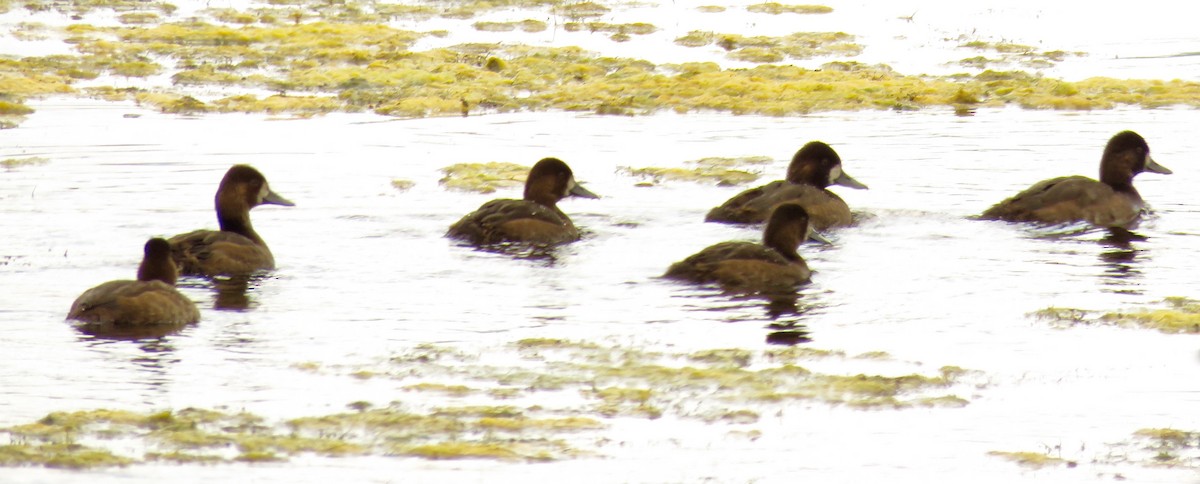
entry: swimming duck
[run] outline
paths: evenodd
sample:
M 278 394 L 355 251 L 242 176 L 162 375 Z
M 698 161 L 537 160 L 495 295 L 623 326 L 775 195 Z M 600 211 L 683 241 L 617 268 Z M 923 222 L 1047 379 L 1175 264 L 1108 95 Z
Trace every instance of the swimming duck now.
M 144 245 L 144 257 L 138 269 L 137 280 L 116 280 L 103 283 L 86 291 L 74 301 L 66 318 L 95 325 L 118 326 L 182 325 L 198 321 L 200 314 L 194 303 L 175 289 L 176 269 L 171 259 L 171 248 L 167 240 L 160 238 L 152 238 Z
M 207 275 L 243 275 L 276 267 L 273 255 L 263 240 L 253 229 L 249 215 L 250 209 L 265 203 L 293 207 L 294 203 L 273 192 L 262 174 L 248 165 L 235 165 L 227 171 L 218 188 L 215 198 L 215 205 L 220 231 L 200 230 L 174 236 L 169 239 L 172 249 L 172 256 L 182 274 Z
M 569 218 L 556 205 L 559 200 L 569 196 L 577 196 L 587 198 L 600 198 L 576 182 L 571 170 L 565 162 L 555 158 L 543 158 L 531 168 L 525 185 L 523 199 L 498 199 L 487 202 L 475 211 L 468 214 L 449 228 L 448 237 L 464 240 L 476 245 L 484 245 L 505 242 L 524 242 L 549 245 L 569 242 L 579 239 L 580 234 Z
M 739 223 L 759 223 L 764 221 L 775 206 L 785 202 L 799 203 L 807 210 L 813 230 L 823 230 L 832 227 L 849 225 L 852 221 L 850 209 L 842 199 L 826 188 L 831 185 L 839 185 L 857 189 L 864 189 L 868 187 L 844 173 L 840 157 L 829 145 L 819 141 L 811 141 L 796 152 L 787 170 L 786 179 L 772 182 L 766 185 L 744 191 L 708 212 L 705 221 L 710 222 Z
M 1160 165 L 1151 158 L 1148 143 L 1134 131 L 1124 131 L 1115 135 L 1108 141 L 1100 162 L 1100 181 L 1081 176 L 1059 177 L 1042 181 L 984 211 L 979 218 L 983 219 L 1056 224 L 1084 221 L 1097 226 L 1128 228 L 1135 225 L 1146 205 L 1132 184 L 1133 177 L 1144 171 L 1170 175 L 1172 171 Z
M 729 241 L 712 245 L 685 259 L 670 266 L 663 277 L 697 283 L 718 283 L 727 289 L 755 291 L 790 290 L 810 280 L 811 271 L 796 249 L 810 236 L 819 239 L 818 235 L 811 232 L 809 215 L 804 207 L 796 203 L 783 203 L 774 208 L 764 229 L 762 244 L 742 241 Z

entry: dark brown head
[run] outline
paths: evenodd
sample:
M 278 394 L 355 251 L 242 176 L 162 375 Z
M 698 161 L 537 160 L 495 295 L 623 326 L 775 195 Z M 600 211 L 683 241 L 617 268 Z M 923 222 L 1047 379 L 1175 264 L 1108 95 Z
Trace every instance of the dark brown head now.
M 142 281 L 148 281 L 157 280 L 173 286 L 176 282 L 177 276 L 177 269 L 171 258 L 171 247 L 167 240 L 160 238 L 151 238 L 144 246 L 144 257 L 138 269 L 137 280 Z
M 819 141 L 812 141 L 801 148 L 794 156 L 788 168 L 786 178 L 790 183 L 815 186 L 822 189 L 835 184 L 865 190 L 867 186 L 855 180 L 843 171 L 840 156 L 828 145 Z
M 1170 170 L 1156 163 L 1150 156 L 1150 150 L 1144 138 L 1132 131 L 1123 131 L 1113 136 L 1106 145 L 1100 166 L 1100 180 L 1118 190 L 1132 190 L 1132 178 L 1143 171 L 1164 174 L 1172 174 Z
M 763 245 L 772 248 L 790 260 L 801 260 L 796 250 L 807 239 L 809 232 L 809 215 L 801 205 L 793 203 L 784 203 L 775 207 L 770 216 L 764 229 L 763 238 Z
M 599 198 L 598 196 L 584 188 L 575 181 L 571 170 L 566 163 L 556 158 L 544 158 L 534 165 L 529 172 L 524 191 L 524 199 L 535 202 L 548 207 L 555 207 L 558 201 L 568 196 L 578 196 L 586 198 Z
M 250 231 L 249 209 L 264 204 L 273 204 L 293 207 L 294 203 L 273 192 L 262 174 L 248 165 L 235 165 L 227 171 L 218 188 L 215 198 L 217 215 L 222 230 L 240 233 Z

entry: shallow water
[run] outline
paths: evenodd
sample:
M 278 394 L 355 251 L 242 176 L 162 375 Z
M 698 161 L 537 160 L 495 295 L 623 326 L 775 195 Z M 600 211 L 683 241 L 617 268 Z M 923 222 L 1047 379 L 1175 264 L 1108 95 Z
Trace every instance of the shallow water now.
M 785 119 L 719 114 L 607 117 L 558 112 L 396 120 L 366 114 L 338 114 L 294 121 L 257 115 L 167 116 L 132 105 L 49 98 L 17 129 L 0 131 L 0 159 L 42 157 L 47 162 L 0 172 L 0 427 L 23 424 L 57 410 L 241 409 L 279 420 L 345 411 L 355 401 L 383 406 L 395 400 L 414 408 L 477 402 L 402 389 L 421 382 L 461 383 L 451 377 L 355 378 L 432 343 L 501 367 L 538 367 L 510 345 L 524 338 L 553 337 L 671 355 L 716 348 L 772 349 L 776 324 L 812 339 L 800 345 L 850 354 L 887 352 L 880 362 L 851 358 L 802 363 L 832 374 L 931 374 L 948 364 L 980 372 L 950 391 L 970 402 L 963 408 L 857 409 L 803 400 L 757 408 L 763 417 L 754 423 L 704 422 L 683 401 L 661 418 L 603 417 L 606 428 L 569 438 L 595 455 L 536 464 L 491 460 L 430 461 L 411 457 L 291 458 L 286 464 L 146 465 L 82 472 L 28 468 L 0 470 L 3 482 L 518 480 L 564 477 L 586 482 L 1197 482 L 1196 470 L 1113 463 L 1111 443 L 1126 441 L 1137 428 L 1166 427 L 1200 431 L 1200 347 L 1195 336 L 1093 326 L 1058 329 L 1028 314 L 1053 305 L 1113 311 L 1154 306 L 1166 296 L 1200 297 L 1195 254 L 1200 210 L 1195 197 L 1198 111 L 1184 109 L 1049 112 L 981 109 L 964 118 L 947 111 L 827 113 Z M 946 63 L 978 53 L 956 48 L 960 36 L 1035 44 L 1040 49 L 1086 50 L 1045 73 L 1073 79 L 1091 76 L 1197 79 L 1197 51 L 1190 16 L 1150 10 L 1077 12 L 1023 1 L 990 8 L 943 1 L 837 4 L 829 16 L 729 16 L 696 14 L 690 4 L 645 5 L 614 11 L 621 21 L 652 21 L 664 29 L 642 43 L 614 44 L 604 36 L 550 30 L 541 34 L 503 34 L 521 41 L 602 49 L 657 62 L 720 59 L 720 53 L 672 46 L 670 40 L 693 29 L 780 35 L 805 30 L 847 30 L 868 47 L 856 61 L 891 64 L 899 73 L 957 73 Z M 768 155 L 763 183 L 782 174 L 793 152 L 811 139 L 831 143 L 865 191 L 834 188 L 857 212 L 857 225 L 829 233 L 833 246 L 807 245 L 800 250 L 817 274 L 798 294 L 795 311 L 774 319 L 770 303 L 657 279 L 668 265 L 712 243 L 759 237 L 756 229 L 702 223 L 706 211 L 744 188 L 665 181 L 655 187 L 622 173 L 620 167 L 677 166 L 706 156 Z M 280 268 L 253 285 L 242 310 L 217 309 L 225 304 L 207 281 L 184 280 L 182 290 L 202 307 L 202 322 L 168 337 L 134 342 L 94 337 L 76 331 L 62 317 L 82 290 L 110 279 L 131 278 L 147 238 L 215 227 L 211 196 L 228 165 L 250 162 L 296 207 L 258 207 L 252 214 L 257 230 L 271 244 Z M 439 168 L 461 162 L 505 161 L 530 164 L 547 155 L 564 158 L 599 200 L 567 199 L 562 206 L 587 235 L 579 242 L 538 259 L 464 248 L 442 237 L 448 225 L 490 198 L 519 196 L 519 189 L 484 195 L 443 190 Z M 1154 213 L 1136 232 L 1145 238 L 1124 245 L 1094 231 L 1066 235 L 968 217 L 1040 179 L 1077 173 L 1094 177 L 1104 142 L 1118 130 L 1138 130 L 1150 143 L 1155 159 L 1176 172 L 1135 181 Z M 1080 462 L 1035 471 L 986 454 L 991 451 L 1047 452 Z M 446 43 L 501 39 L 457 26 Z M 561 396 L 533 392 L 522 404 L 553 406 Z M 524 20 L 525 11 L 493 13 L 475 20 Z M 17 12 L 4 19 L 52 22 L 50 15 Z M 416 184 L 404 192 L 391 186 L 393 178 Z
M 767 347 L 768 305 L 657 279 L 666 266 L 713 242 L 757 238 L 756 229 L 702 223 L 704 212 L 740 189 L 676 182 L 641 188 L 617 167 L 674 165 L 704 156 L 770 155 L 766 179 L 783 172 L 793 150 L 810 139 L 823 139 L 838 150 L 849 173 L 872 188 L 866 191 L 838 190 L 861 218 L 856 226 L 832 232 L 833 246 L 806 245 L 801 252 L 817 272 L 798 300 L 802 314 L 782 318 L 806 327 L 813 347 L 857 353 L 882 350 L 922 373 L 955 364 L 987 375 L 964 409 L 864 411 L 803 402 L 752 425 L 709 424 L 671 417 L 650 421 L 614 418 L 598 457 L 539 464 L 367 458 L 337 459 L 298 458 L 288 464 L 253 466 L 252 476 L 311 481 L 338 476 L 380 480 L 398 470 L 425 481 L 447 476 L 509 480 L 528 475 L 599 474 L 618 481 L 780 480 L 794 472 L 847 482 L 885 475 L 903 483 L 953 476 L 1062 482 L 1095 480 L 1097 472 L 1067 469 L 1032 472 L 985 454 L 992 450 L 1040 450 L 1038 446 L 1100 446 L 1146 427 L 1198 428 L 1200 360 L 1195 337 L 1100 327 L 1056 329 L 1026 314 L 1048 306 L 1119 309 L 1200 293 L 1192 250 L 1200 231 L 1190 159 L 1200 143 L 1190 132 L 1198 116 L 1190 109 L 1075 113 L 987 110 L 966 118 L 945 111 L 836 113 L 793 118 L 664 115 L 633 118 L 559 114 L 523 114 L 397 121 L 366 115 L 333 115 L 304 121 L 236 115 L 184 118 L 115 105 L 59 100 L 45 102 L 21 129 L 0 132 L 4 158 L 38 156 L 50 161 L 0 173 L 1 222 L 10 235 L 0 248 L 5 364 L 0 369 L 0 426 L 33 421 L 49 411 L 106 408 L 145 410 L 189 407 L 244 409 L 279 418 L 339 412 L 351 401 L 388 402 L 432 397 L 397 391 L 398 383 L 300 371 L 295 365 L 367 366 L 430 342 L 505 361 L 517 359 L 503 344 L 534 336 L 605 342 L 663 351 Z M 229 164 L 252 162 L 296 208 L 258 207 L 252 217 L 279 260 L 279 269 L 250 290 L 248 310 L 214 310 L 215 294 L 207 284 L 191 280 L 182 289 L 202 307 L 202 323 L 157 341 L 117 341 L 83 335 L 62 320 L 73 297 L 104 280 L 132 277 L 145 238 L 213 226 L 212 191 Z M 547 259 L 522 259 L 460 246 L 442 237 L 447 225 L 493 196 L 451 192 L 439 187 L 440 167 L 457 162 L 497 160 L 530 163 L 548 154 L 563 157 L 600 200 L 566 200 L 562 206 L 588 234 Z M 1112 132 L 1134 127 L 1150 141 L 1155 158 L 1176 174 L 1139 176 L 1137 186 L 1157 213 L 1136 231 L 1147 238 L 1125 248 L 1106 245 L 1100 232 L 1051 237 L 1019 225 L 968 220 L 969 216 L 1036 180 L 1056 175 L 1094 172 L 1102 145 Z M 81 473 L 27 469 L 3 471 L 19 481 L 75 476 L 83 480 L 176 477 L 177 466 L 149 466 Z M 1153 482 L 1194 482 L 1195 471 L 1128 467 L 1112 471 Z M 198 480 L 242 474 L 244 464 L 189 469 Z M 726 435 L 745 426 L 763 432 L 753 441 Z M 389 186 L 394 178 L 416 182 L 407 192 Z M 856 374 L 855 362 L 841 362 L 833 370 Z

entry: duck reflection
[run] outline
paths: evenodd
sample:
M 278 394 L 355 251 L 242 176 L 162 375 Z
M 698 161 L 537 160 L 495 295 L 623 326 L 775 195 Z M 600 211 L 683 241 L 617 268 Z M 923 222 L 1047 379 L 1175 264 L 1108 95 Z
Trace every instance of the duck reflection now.
M 118 376 L 119 385 L 132 385 L 143 390 L 132 393 L 141 397 L 146 404 L 159 404 L 173 382 L 172 368 L 181 361 L 171 336 L 135 335 L 100 335 L 84 333 L 80 340 L 92 351 L 100 355 L 102 360 L 108 364 L 112 364 L 119 370 L 118 375 L 127 373 L 136 374 L 137 378 Z
M 503 242 L 499 243 L 486 244 L 473 247 L 474 250 L 504 255 L 519 260 L 527 260 L 545 267 L 554 267 L 558 261 L 560 246 L 517 242 Z
M 180 287 L 198 290 L 207 290 L 212 292 L 212 308 L 217 310 L 230 311 L 243 311 L 255 308 L 258 304 L 254 295 L 255 291 L 262 281 L 268 278 L 268 274 L 259 273 L 252 275 L 217 276 L 209 278 L 190 278 L 180 282 Z
M 157 325 L 112 325 L 90 324 L 80 324 L 75 326 L 79 332 L 85 335 L 101 339 L 113 340 L 136 341 L 151 340 L 179 333 L 187 326 Z
M 218 310 L 240 311 L 249 309 L 255 304 L 250 296 L 251 276 L 231 276 L 229 277 L 217 277 L 212 279 L 214 292 L 213 307 Z
M 805 315 L 814 309 L 815 305 L 811 303 L 800 304 L 800 295 L 794 293 L 776 293 L 772 294 L 763 294 L 759 296 L 766 300 L 766 314 L 772 321 L 765 326 L 769 331 L 766 337 L 767 344 L 786 345 L 793 345 L 812 342 L 811 333 L 802 320 Z
M 1066 227 L 1056 226 L 1033 234 L 1034 238 L 1053 241 L 1057 244 L 1070 243 L 1085 246 L 1098 245 L 1100 250 L 1097 255 L 1102 272 L 1098 275 L 1105 291 L 1121 294 L 1142 295 L 1141 282 L 1144 274 L 1140 268 L 1141 263 L 1148 258 L 1148 250 L 1137 247 L 1149 238 L 1124 228 L 1101 228 L 1082 225 L 1071 225 Z
M 1102 278 L 1105 285 L 1111 287 L 1111 291 L 1122 294 L 1139 295 L 1143 293 L 1139 288 L 1143 273 L 1138 266 L 1142 260 L 1147 259 L 1148 255 L 1146 250 L 1137 248 L 1136 243 L 1144 242 L 1147 238 L 1143 236 L 1122 228 L 1111 228 L 1098 243 L 1102 248 L 1099 257 L 1103 271 Z
M 812 342 L 811 332 L 804 321 L 813 311 L 821 307 L 820 302 L 814 299 L 814 295 L 794 292 L 732 292 L 722 291 L 701 296 L 705 300 L 721 300 L 720 304 L 706 304 L 701 310 L 727 312 L 750 309 L 761 311 L 759 316 L 743 313 L 730 315 L 725 321 L 740 323 L 752 321 L 764 321 L 768 332 L 766 339 L 767 344 L 792 345 Z M 725 304 L 731 301 L 735 304 Z

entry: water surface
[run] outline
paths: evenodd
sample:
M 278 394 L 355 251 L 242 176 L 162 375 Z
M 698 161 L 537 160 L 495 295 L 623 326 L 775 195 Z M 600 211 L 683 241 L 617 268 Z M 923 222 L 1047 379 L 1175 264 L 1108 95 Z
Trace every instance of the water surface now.
M 657 279 L 669 264 L 722 239 L 756 239 L 758 229 L 702 223 L 704 212 L 742 189 L 672 181 L 645 188 L 618 167 L 673 166 L 705 156 L 771 155 L 764 181 L 782 175 L 792 152 L 808 140 L 821 139 L 838 149 L 848 172 L 871 187 L 867 192 L 838 189 L 861 219 L 856 226 L 831 232 L 834 245 L 800 250 L 816 273 L 797 301 L 800 312 L 782 319 L 806 329 L 812 348 L 891 354 L 897 374 L 954 365 L 986 374 L 964 408 L 861 411 L 818 403 L 796 403 L 751 425 L 707 424 L 670 415 L 658 420 L 614 418 L 596 457 L 541 464 L 372 458 L 334 459 L 303 458 L 268 466 L 223 465 L 186 471 L 197 480 L 243 475 L 313 482 L 335 476 L 387 481 L 397 472 L 419 479 L 505 479 L 583 473 L 604 481 L 782 480 L 797 472 L 841 482 L 887 475 L 904 483 L 947 477 L 1087 483 L 1098 471 L 1055 469 L 1031 472 L 985 453 L 1059 446 L 1085 462 L 1103 446 L 1145 427 L 1198 428 L 1200 362 L 1195 337 L 1101 327 L 1057 329 L 1026 314 L 1049 306 L 1126 309 L 1200 292 L 1192 250 L 1200 233 L 1191 157 L 1200 144 L 1190 132 L 1198 116 L 1191 110 L 1122 110 L 1088 113 L 988 110 L 964 118 L 947 111 L 832 113 L 793 118 L 663 115 L 633 118 L 554 113 L 395 121 L 368 115 L 335 115 L 298 121 L 238 115 L 183 118 L 121 105 L 50 99 L 19 129 L 0 132 L 4 158 L 41 156 L 49 161 L 0 173 L 0 221 L 9 233 L 0 249 L 5 337 L 0 340 L 0 426 L 26 423 L 54 410 L 117 408 L 143 411 L 189 407 L 244 409 L 279 419 L 339 412 L 350 402 L 418 401 L 429 396 L 397 390 L 408 383 L 300 371 L 299 363 L 354 369 L 432 342 L 501 361 L 517 359 L 508 343 L 530 337 L 563 338 L 677 352 L 717 348 L 765 349 L 772 322 L 769 304 Z M 275 253 L 280 268 L 250 289 L 245 311 L 218 310 L 211 285 L 187 280 L 182 290 L 202 308 L 202 323 L 158 340 L 117 341 L 80 334 L 62 320 L 74 296 L 103 280 L 132 277 L 145 238 L 215 226 L 211 197 L 224 171 L 233 163 L 252 163 L 297 207 L 259 207 L 251 215 Z M 553 259 L 525 259 L 463 247 L 442 237 L 447 225 L 494 196 L 517 196 L 517 189 L 490 195 L 450 192 L 439 186 L 440 168 L 453 163 L 496 160 L 531 164 L 543 156 L 559 156 L 601 200 L 566 200 L 561 206 L 586 232 L 585 239 L 555 252 Z M 1146 239 L 1114 245 L 1099 231 L 1057 237 L 1020 225 L 969 220 L 969 216 L 1039 179 L 1066 174 L 1094 174 L 1104 141 L 1121 129 L 1137 129 L 1173 176 L 1141 175 L 1135 182 L 1156 213 L 1135 231 Z M 179 467 L 154 465 L 85 473 L 22 469 L 4 471 L 19 481 L 178 478 Z M 1131 467 L 1109 470 L 1146 481 L 1192 482 L 1196 473 Z M 858 362 L 827 363 L 834 372 L 856 373 Z M 738 429 L 761 431 L 756 439 L 730 437 Z M 407 192 L 391 187 L 393 178 L 415 182 Z

